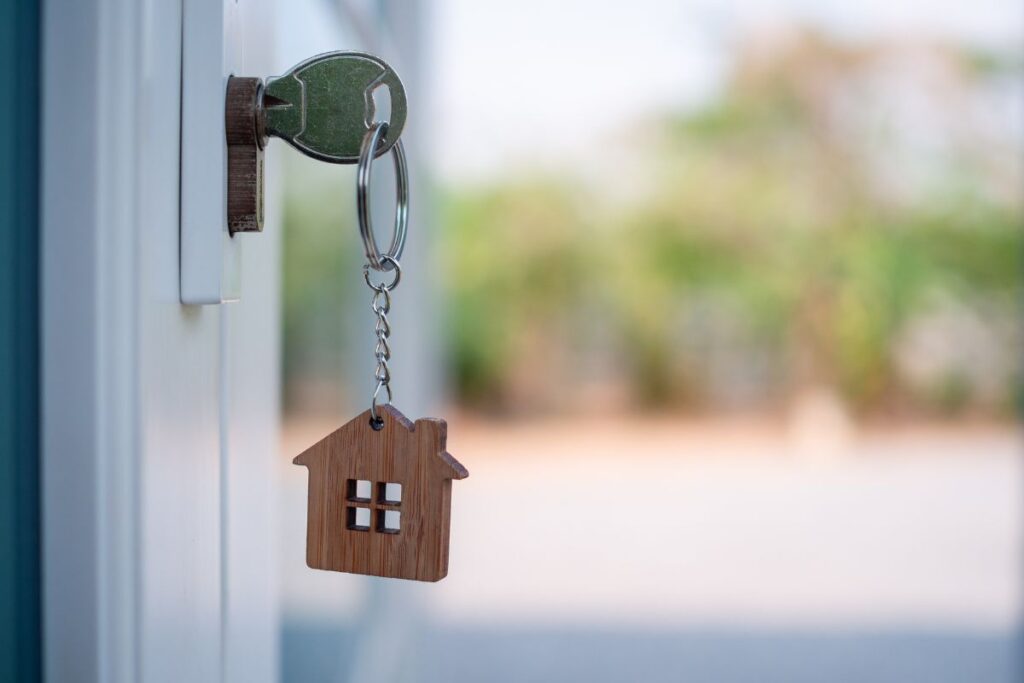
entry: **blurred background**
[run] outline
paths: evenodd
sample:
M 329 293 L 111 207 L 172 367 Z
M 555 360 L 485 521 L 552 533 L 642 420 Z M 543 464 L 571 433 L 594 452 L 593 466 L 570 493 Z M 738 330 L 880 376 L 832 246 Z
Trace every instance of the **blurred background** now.
M 1024 283 L 1024 6 L 1010 0 L 816 3 L 799 0 L 572 2 L 439 0 L 409 5 L 350 0 L 296 0 L 279 20 L 278 56 L 282 69 L 317 51 L 356 47 L 383 54 L 406 80 L 412 106 L 405 139 L 413 165 L 413 223 L 393 315 L 395 404 L 411 417 L 441 415 L 449 422 L 449 449 L 472 473 L 453 488 L 451 572 L 441 584 L 423 585 L 308 570 L 304 564 L 306 473 L 289 459 L 365 407 L 373 387 L 373 327 L 355 222 L 352 170 L 284 153 L 284 435 L 281 454 L 282 681 L 1023 681 L 1021 644 L 1024 475 L 1017 416 L 1022 396 L 1022 287 Z M 389 230 L 391 164 L 376 167 L 378 231 Z

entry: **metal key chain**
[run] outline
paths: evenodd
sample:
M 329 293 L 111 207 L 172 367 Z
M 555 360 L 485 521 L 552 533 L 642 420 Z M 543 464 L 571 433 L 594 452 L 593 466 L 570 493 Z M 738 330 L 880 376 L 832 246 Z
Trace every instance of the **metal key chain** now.
M 388 122 L 369 123 L 360 148 L 357 172 L 357 219 L 367 261 L 363 268 L 364 280 L 373 293 L 370 306 L 375 316 L 375 385 L 369 409 L 296 457 L 292 462 L 308 467 L 310 476 L 307 531 L 307 563 L 311 568 L 435 582 L 446 576 L 448 569 L 452 480 L 468 477 L 468 471 L 446 451 L 447 425 L 441 418 L 420 418 L 413 423 L 393 406 L 390 373 L 391 295 L 403 276 L 400 262 L 408 233 L 409 203 L 408 171 L 401 139 L 388 140 Z M 392 152 L 396 179 L 396 203 L 394 231 L 386 254 L 380 251 L 372 225 L 369 197 L 373 158 L 387 151 Z
M 400 138 L 392 148 L 396 180 L 396 214 L 393 238 L 387 254 L 381 255 L 371 223 L 369 195 L 373 159 L 377 148 L 387 131 L 388 123 L 378 122 L 373 124 L 364 139 L 361 149 L 357 172 L 357 212 L 360 232 L 367 259 L 363 272 L 366 283 L 374 293 L 371 302 L 371 307 L 376 317 L 375 330 L 376 342 L 374 353 L 376 364 L 374 376 L 376 383 L 370 405 L 370 424 L 377 432 L 383 428 L 384 422 L 378 409 L 383 391 L 386 395 L 386 404 L 390 404 L 392 400 L 388 362 L 392 356 L 388 340 L 391 330 L 387 315 L 390 311 L 391 301 L 390 292 L 396 288 L 402 278 L 399 260 L 404 249 L 408 226 L 408 188 L 407 167 L 403 148 Z M 394 271 L 394 276 L 389 284 L 383 280 L 375 285 L 370 276 L 370 269 L 378 271 Z
M 401 271 L 398 261 L 388 255 L 382 257 L 383 262 L 393 268 L 394 276 L 390 283 L 382 282 L 374 284 L 370 277 L 370 264 L 364 265 L 363 269 L 365 282 L 374 292 L 371 302 L 371 308 L 376 317 L 375 329 L 376 342 L 374 350 L 376 365 L 374 376 L 376 385 L 371 398 L 370 409 L 370 425 L 377 431 L 383 428 L 384 422 L 379 410 L 382 389 L 386 396 L 385 404 L 391 404 L 393 398 L 390 383 L 391 376 L 388 365 L 391 355 L 390 345 L 388 341 L 391 329 L 387 316 L 390 310 L 391 302 L 390 292 L 396 288 L 400 281 Z

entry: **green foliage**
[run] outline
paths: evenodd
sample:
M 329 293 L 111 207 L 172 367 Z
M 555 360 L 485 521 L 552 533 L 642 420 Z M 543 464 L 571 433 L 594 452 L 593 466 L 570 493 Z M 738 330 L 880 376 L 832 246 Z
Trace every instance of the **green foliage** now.
M 507 370 L 523 333 L 550 325 L 567 312 L 566 306 L 579 301 L 584 287 L 594 282 L 588 245 L 578 210 L 573 205 L 573 190 L 537 181 L 529 185 L 511 185 L 456 197 L 447 197 L 442 205 L 444 232 L 441 252 L 451 260 L 442 269 L 450 278 L 445 284 L 451 298 L 447 345 L 450 362 L 461 397 L 478 403 L 499 403 Z
M 338 167 L 330 166 L 320 170 L 300 160 L 290 159 L 289 177 L 302 180 L 288 187 L 284 203 L 283 274 L 283 311 L 284 315 L 283 366 L 286 406 L 294 406 L 296 390 L 329 372 L 340 368 L 344 343 L 342 293 L 351 289 L 354 270 L 358 268 L 353 207 L 349 194 L 336 191 L 345 181 L 338 178 Z
M 439 198 L 440 228 L 436 251 L 444 278 L 444 346 L 456 396 L 476 408 L 510 409 L 558 407 L 590 382 L 617 383 L 637 404 L 702 406 L 741 402 L 770 407 L 805 385 L 832 385 L 852 407 L 871 412 L 899 407 L 948 413 L 972 408 L 1006 412 L 1023 392 L 1018 354 L 977 354 L 960 339 L 978 339 L 977 330 L 927 326 L 950 305 L 974 312 L 957 325 L 980 325 L 989 350 L 1014 347 L 1024 284 L 1024 221 L 1015 151 L 991 145 L 991 131 L 969 128 L 945 95 L 909 79 L 899 85 L 945 116 L 911 125 L 912 131 L 931 126 L 935 153 L 914 149 L 912 136 L 891 120 L 885 76 L 900 71 L 900 46 L 847 46 L 805 33 L 783 46 L 742 54 L 720 97 L 700 109 L 671 113 L 637 129 L 624 146 L 634 158 L 614 159 L 617 174 L 640 173 L 643 191 L 620 197 L 580 178 L 536 176 L 498 179 L 489 185 L 449 187 Z M 289 387 L 340 363 L 343 279 L 357 267 L 355 231 L 337 229 L 352 222 L 352 206 L 336 200 L 338 177 L 332 167 L 328 185 L 314 180 L 292 187 L 285 208 L 285 371 Z M 971 108 L 1020 75 L 1020 58 L 938 48 L 909 61 L 927 60 L 959 88 L 959 106 Z M 906 359 L 922 355 L 906 339 L 949 334 L 942 351 L 910 373 Z
M 845 130 L 827 114 L 834 102 L 855 92 L 866 69 L 877 69 L 880 56 L 831 46 L 816 39 L 800 42 L 773 65 L 741 66 L 729 91 L 705 109 L 667 118 L 642 164 L 658 171 L 650 192 L 622 205 L 586 188 L 542 178 L 451 190 L 445 198 L 442 253 L 454 254 L 447 294 L 450 299 L 449 352 L 459 395 L 472 402 L 508 403 L 525 372 L 558 379 L 529 340 L 543 338 L 550 355 L 570 359 L 596 324 L 579 315 L 587 311 L 605 334 L 607 355 L 639 399 L 654 404 L 710 402 L 717 391 L 702 359 L 709 349 L 736 346 L 736 363 L 756 354 L 781 371 L 767 374 L 758 394 L 766 404 L 807 382 L 833 384 L 854 407 L 879 410 L 895 403 L 949 411 L 971 406 L 973 381 L 956 368 L 946 371 L 933 393 L 921 392 L 901 377 L 897 349 L 902 335 L 929 309 L 936 293 L 1014 318 L 1022 286 L 1024 238 L 1020 200 L 994 197 L 983 161 L 971 167 L 957 157 L 948 169 L 935 160 L 931 182 L 894 198 L 878 177 L 877 163 L 888 152 L 869 136 Z M 1006 396 L 1017 392 L 1018 367 L 1005 367 Z M 691 345 L 694 338 L 709 338 L 710 348 Z M 706 315 L 709 301 L 726 316 Z M 867 117 L 854 105 L 845 118 Z M 828 75 L 825 89 L 810 81 Z

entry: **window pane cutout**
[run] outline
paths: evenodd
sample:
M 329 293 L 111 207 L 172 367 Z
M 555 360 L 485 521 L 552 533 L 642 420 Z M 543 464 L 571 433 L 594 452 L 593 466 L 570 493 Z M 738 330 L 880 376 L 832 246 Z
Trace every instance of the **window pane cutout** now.
M 395 482 L 376 482 L 376 500 L 371 500 L 374 488 L 371 480 L 348 479 L 346 483 L 346 499 L 353 503 L 367 504 L 369 506 L 350 505 L 346 507 L 346 528 L 355 531 L 376 531 L 381 533 L 396 534 L 400 532 L 401 520 L 400 511 L 377 506 L 397 506 L 401 504 L 402 494 L 402 484 Z
M 371 512 L 369 508 L 361 507 L 348 507 L 346 513 L 346 525 L 349 530 L 369 531 L 370 527 L 370 520 Z
M 382 482 L 378 484 L 378 502 L 388 504 L 397 505 L 401 503 L 402 495 L 402 486 L 400 483 L 388 482 Z
M 349 479 L 347 483 L 347 491 L 346 495 L 348 500 L 364 502 L 369 502 L 371 498 L 371 482 L 367 480 L 361 480 Z
M 384 533 L 398 534 L 400 530 L 400 519 L 401 513 L 397 510 L 379 510 L 377 514 L 377 531 Z

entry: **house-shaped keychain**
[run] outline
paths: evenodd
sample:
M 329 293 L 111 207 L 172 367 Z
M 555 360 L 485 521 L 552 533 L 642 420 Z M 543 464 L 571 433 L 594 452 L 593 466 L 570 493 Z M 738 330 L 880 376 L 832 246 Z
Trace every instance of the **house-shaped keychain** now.
M 446 451 L 447 424 L 441 419 L 419 419 L 413 424 L 391 405 L 380 407 L 384 427 L 376 431 L 371 424 L 370 411 L 366 411 L 294 458 L 293 462 L 309 469 L 307 536 L 307 564 L 311 568 L 435 582 L 447 575 L 452 480 L 468 477 L 468 471 Z

